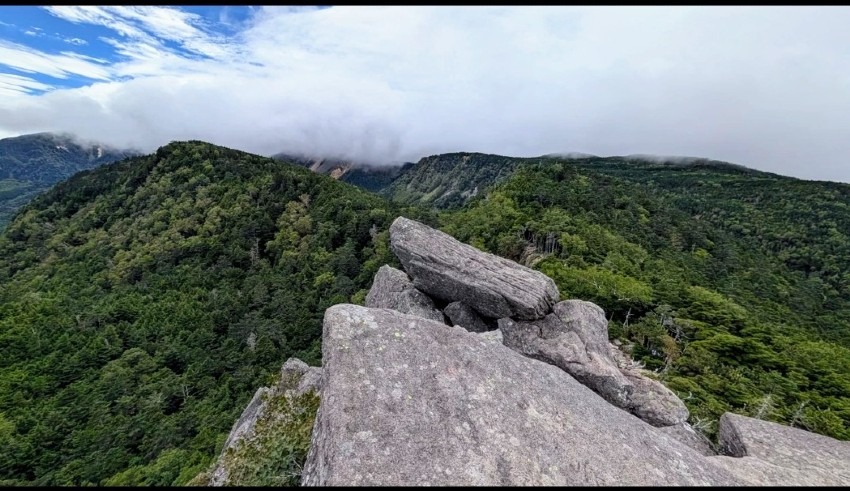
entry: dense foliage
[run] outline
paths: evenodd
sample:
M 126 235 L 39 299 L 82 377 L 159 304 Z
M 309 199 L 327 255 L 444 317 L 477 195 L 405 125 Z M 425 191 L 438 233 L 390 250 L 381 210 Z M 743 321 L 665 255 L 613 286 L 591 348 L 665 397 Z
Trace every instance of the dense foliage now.
M 41 133 L 10 138 L 0 139 L 0 230 L 2 230 L 17 210 L 35 196 L 57 182 L 70 176 L 79 171 L 89 169 L 133 155 L 131 151 L 120 151 L 100 146 L 84 146 L 76 142 L 72 138 L 48 133 Z
M 402 173 L 379 192 L 396 202 L 413 203 L 440 208 L 456 208 L 462 206 L 490 186 L 509 176 L 520 165 L 526 162 L 536 161 L 539 159 L 523 159 L 475 153 L 453 153 L 422 158 L 416 165 L 404 167 Z
M 82 172 L 31 201 L 0 236 L 0 484 L 183 484 L 210 467 L 232 425 L 256 389 L 270 383 L 289 355 L 318 365 L 323 309 L 340 302 L 361 303 L 378 266 L 396 263 L 388 247 L 387 227 L 400 214 L 438 226 L 465 242 L 537 268 L 555 279 L 564 297 L 595 301 L 610 315 L 610 332 L 685 400 L 698 427 L 711 434 L 722 411 L 730 410 L 797 426 L 843 439 L 850 439 L 850 187 L 841 184 L 801 181 L 711 162 L 679 166 L 612 158 L 524 159 L 465 153 L 430 157 L 396 171 L 356 173 L 358 184 L 394 198 L 397 204 L 304 168 L 199 142 L 169 144 L 155 153 Z M 297 422 L 299 437 L 270 442 L 287 461 L 243 467 L 249 482 L 267 484 L 282 475 L 290 476 L 304 454 L 308 417 Z M 27 183 L 17 179 L 0 185 L 0 197 Z M 445 211 L 399 207 L 412 202 Z
M 184 483 L 206 468 L 253 392 L 279 370 L 283 361 L 294 355 L 311 364 L 319 364 L 323 309 L 340 302 L 361 301 L 377 268 L 393 260 L 388 250 L 386 229 L 398 213 L 384 199 L 297 166 L 198 142 L 169 144 L 150 156 L 130 159 L 81 173 L 49 190 L 25 207 L 0 238 L 0 482 L 48 484 L 134 484 L 133 477 L 160 484 Z
M 848 274 L 850 219 L 846 211 L 850 200 L 850 185 L 806 182 L 723 165 L 670 166 L 610 159 L 588 159 L 581 161 L 546 160 L 520 167 L 511 177 L 461 210 L 443 215 L 444 230 L 483 249 L 530 264 L 555 280 L 564 296 L 595 301 L 610 314 L 610 334 L 633 343 L 633 355 L 659 374 L 689 404 L 693 421 L 709 433 L 716 431 L 716 419 L 727 410 L 790 424 L 838 438 L 850 439 L 850 280 Z

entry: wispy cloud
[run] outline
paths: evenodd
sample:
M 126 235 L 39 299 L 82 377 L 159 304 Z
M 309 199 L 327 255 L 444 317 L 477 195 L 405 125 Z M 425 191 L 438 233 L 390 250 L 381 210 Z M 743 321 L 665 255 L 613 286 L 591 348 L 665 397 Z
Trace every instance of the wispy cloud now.
M 70 44 L 74 45 L 79 46 L 87 45 L 89 43 L 85 40 L 80 38 L 62 38 L 63 41 Z
M 46 91 L 54 88 L 52 85 L 41 83 L 29 77 L 6 73 L 0 73 L 0 95 L 7 96 L 19 95 L 25 93 L 31 93 L 35 91 Z
M 166 42 L 174 43 L 183 51 L 182 55 L 192 54 L 217 59 L 227 58 L 235 54 L 229 48 L 229 44 L 212 30 L 205 28 L 205 22 L 201 16 L 175 8 L 148 6 L 117 6 L 113 7 L 85 6 L 57 6 L 44 8 L 52 15 L 74 23 L 86 23 L 107 27 L 120 35 L 122 39 L 108 39 L 122 54 L 132 60 L 138 56 L 144 60 L 150 59 L 148 54 L 154 51 L 175 54 L 177 50 L 166 47 Z M 140 44 L 145 46 L 137 48 Z
M 97 80 L 110 80 L 110 73 L 109 68 L 91 61 L 95 59 L 70 52 L 65 52 L 58 54 L 47 54 L 25 46 L 0 40 L 0 65 L 4 65 L 26 73 L 39 73 L 62 79 L 75 75 Z
M 213 21 L 176 8 L 123 6 L 45 7 L 54 16 L 77 24 L 102 26 L 113 32 L 100 38 L 113 49 L 117 60 L 109 65 L 71 52 L 50 55 L 8 43 L 0 44 L 0 63 L 28 73 L 87 77 L 96 83 L 76 89 L 57 89 L 36 96 L 24 92 L 22 82 L 8 81 L 16 95 L 0 98 L 0 131 L 66 130 L 114 144 L 151 149 L 170 140 L 196 138 L 266 154 L 282 151 L 313 153 L 375 161 L 414 160 L 426 154 L 462 150 L 524 155 L 577 151 L 600 155 L 659 154 L 717 158 L 785 174 L 850 181 L 844 156 L 850 154 L 850 50 L 850 7 L 337 7 L 332 8 L 270 7 L 258 9 L 235 36 L 222 35 Z

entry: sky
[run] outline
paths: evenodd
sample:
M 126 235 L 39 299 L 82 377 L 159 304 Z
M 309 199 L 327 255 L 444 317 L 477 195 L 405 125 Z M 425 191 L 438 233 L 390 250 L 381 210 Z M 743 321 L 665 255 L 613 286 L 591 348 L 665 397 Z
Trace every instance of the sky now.
M 522 7 L 378 6 L 310 7 L 0 6 L 0 137 L 47 131 L 72 133 L 85 140 L 150 152 L 173 140 L 197 139 L 265 155 L 281 152 L 350 159 L 378 164 L 411 161 L 438 153 L 464 151 L 519 156 L 580 152 L 603 156 L 639 154 L 706 157 L 800 178 L 850 182 L 850 6 L 801 7 L 551 6 Z

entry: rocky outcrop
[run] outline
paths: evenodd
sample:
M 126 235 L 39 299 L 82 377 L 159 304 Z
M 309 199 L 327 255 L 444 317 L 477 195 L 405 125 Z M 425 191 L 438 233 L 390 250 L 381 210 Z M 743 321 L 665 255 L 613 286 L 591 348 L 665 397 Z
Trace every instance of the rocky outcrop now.
M 841 441 L 788 426 L 726 412 L 719 420 L 719 444 L 721 453 L 738 459 L 719 459 L 725 467 L 757 484 L 798 485 L 850 485 L 850 443 Z
M 412 283 L 404 272 L 385 266 L 380 269 L 366 300 L 366 307 L 387 308 L 440 321 L 447 317 L 451 325 L 459 325 L 472 332 L 492 331 L 493 318 L 488 322 L 483 316 L 505 315 L 497 322 L 505 345 L 525 355 L 554 364 L 563 369 L 619 407 L 626 409 L 656 426 L 675 425 L 687 421 L 688 411 L 680 399 L 660 383 L 624 365 L 626 356 L 609 348 L 607 324 L 604 311 L 593 303 L 576 300 L 557 301 L 559 294 L 551 278 L 502 258 L 485 253 L 418 222 L 399 217 L 389 229 L 392 248 L 413 279 Z M 450 302 L 440 314 L 430 298 L 423 292 Z
M 534 321 L 516 321 L 509 319 L 499 319 L 499 327 L 503 334 L 505 345 L 523 354 L 558 366 L 618 407 L 628 410 L 655 426 L 679 425 L 687 420 L 688 412 L 681 400 L 659 382 L 648 378 L 636 371 L 620 370 L 609 347 L 607 321 L 603 310 L 595 304 L 579 300 L 566 300 L 555 305 L 552 313 L 542 319 Z
M 222 452 L 223 454 L 234 447 L 237 443 L 245 438 L 253 435 L 254 430 L 257 420 L 262 416 L 266 409 L 265 398 L 272 390 L 266 387 L 262 387 L 257 390 L 249 403 L 243 411 L 239 418 L 232 428 L 225 442 Z M 220 485 L 226 478 L 226 470 L 218 468 L 213 473 L 211 485 Z
M 297 358 L 291 358 L 284 363 L 279 380 L 274 386 L 259 388 L 231 430 L 218 459 L 209 472 L 204 473 L 193 480 L 194 484 L 208 486 L 267 484 L 266 482 L 252 482 L 246 469 L 253 471 L 257 468 L 257 462 L 246 462 L 245 455 L 250 455 L 249 459 L 254 459 L 258 455 L 263 455 L 263 450 L 269 446 L 268 440 L 274 438 L 274 432 L 281 428 L 287 431 L 299 414 L 310 410 L 309 406 L 313 401 L 308 397 L 319 392 L 322 381 L 322 368 L 309 366 Z M 270 482 L 281 482 L 277 478 Z
M 508 261 L 494 259 L 421 224 L 400 218 L 391 227 L 391 242 L 411 275 L 387 266 L 381 268 L 366 299 L 367 307 L 336 305 L 325 312 L 323 339 L 323 370 L 292 359 L 284 365 L 278 385 L 259 390 L 233 428 L 215 468 L 192 482 L 216 485 L 293 485 L 297 477 L 306 485 L 830 485 L 850 483 L 850 444 L 792 428 L 727 413 L 720 422 L 720 456 L 711 442 L 685 422 L 689 414 L 681 401 L 618 347 L 608 342 L 607 320 L 600 306 L 579 300 L 557 301 L 558 291 Z M 509 312 L 493 330 L 493 312 Z M 250 462 L 258 455 L 271 455 L 271 461 Z
M 445 321 L 444 316 L 435 306 L 433 300 L 415 288 L 412 282 L 405 273 L 388 265 L 384 265 L 378 271 L 374 279 L 373 284 L 366 297 L 366 306 L 374 308 L 388 308 L 441 322 Z
M 460 326 L 471 332 L 488 332 L 490 328 L 485 320 L 471 307 L 463 302 L 452 302 L 445 307 L 443 312 L 450 321 L 452 326 Z
M 322 405 L 316 418 L 310 451 L 304 468 L 302 484 L 313 485 L 735 485 L 742 481 L 680 442 L 654 431 L 650 425 L 610 404 L 561 369 L 518 354 L 503 346 L 481 339 L 479 334 L 386 309 L 372 309 L 351 305 L 337 305 L 327 309 L 324 320 Z
M 448 302 L 463 301 L 485 317 L 498 318 L 506 317 L 524 320 L 538 319 L 547 315 L 559 298 L 559 293 L 553 281 L 543 274 L 498 256 L 486 253 L 458 241 L 447 234 L 415 221 L 399 216 L 390 227 L 391 248 L 412 278 L 415 287 L 431 296 Z
M 499 329 L 503 332 L 505 346 L 515 350 L 527 356 L 553 364 L 566 371 L 580 382 L 587 385 L 615 405 L 626 408 L 631 385 L 608 357 L 606 340 L 605 350 L 595 350 L 592 343 L 586 344 L 577 331 L 572 330 L 557 314 L 553 313 L 538 321 L 514 321 L 510 319 L 499 319 Z M 560 302 L 556 307 L 562 306 Z

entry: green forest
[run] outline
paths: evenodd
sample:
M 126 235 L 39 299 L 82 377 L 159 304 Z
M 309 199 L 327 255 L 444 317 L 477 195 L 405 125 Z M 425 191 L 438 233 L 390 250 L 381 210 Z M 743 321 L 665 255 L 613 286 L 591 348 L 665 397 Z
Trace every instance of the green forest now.
M 0 239 L 0 482 L 7 484 L 179 484 L 188 481 L 210 462 L 253 392 L 273 378 L 287 358 L 294 355 L 313 365 L 320 363 L 321 320 L 325 308 L 337 303 L 362 300 L 378 267 L 393 260 L 388 250 L 387 227 L 400 211 L 381 198 L 300 167 L 198 142 L 171 144 L 150 155 L 82 172 L 35 199 L 19 213 Z
M 530 264 L 555 280 L 564 296 L 597 302 L 610 315 L 609 335 L 635 344 L 632 355 L 658 374 L 690 407 L 691 422 L 711 436 L 721 413 L 729 411 L 793 425 L 840 439 L 850 439 L 850 280 L 848 273 L 850 219 L 845 211 L 850 201 L 850 186 L 753 175 L 725 167 L 636 166 L 630 162 L 545 162 L 521 166 L 511 177 L 465 207 L 441 216 L 445 231 L 484 250 Z
M 610 317 L 609 335 L 633 347 L 631 352 L 687 403 L 694 426 L 712 436 L 719 416 L 727 409 L 850 441 L 850 198 L 849 185 L 798 180 L 710 162 L 678 166 L 620 159 L 517 159 L 479 154 L 434 156 L 408 167 L 387 186 L 384 172 L 378 185 L 360 171 L 357 184 L 379 192 L 373 193 L 289 163 L 195 141 L 170 144 L 153 153 L 77 173 L 24 206 L 0 236 L 0 485 L 183 485 L 206 469 L 220 451 L 229 430 L 256 389 L 273 381 L 288 356 L 319 365 L 323 310 L 339 302 L 361 303 L 379 266 L 397 263 L 388 246 L 388 226 L 400 214 L 438 227 L 465 242 L 538 269 L 556 280 L 563 297 L 598 302 Z

